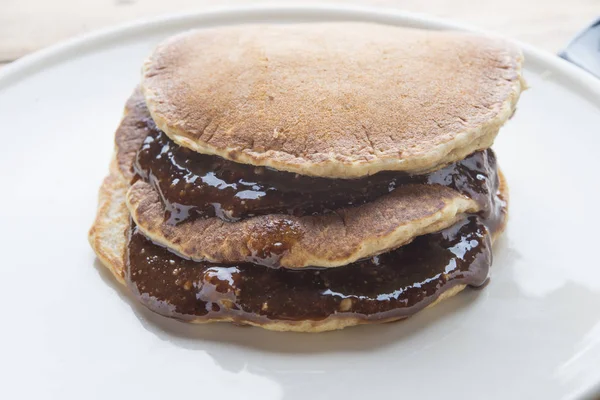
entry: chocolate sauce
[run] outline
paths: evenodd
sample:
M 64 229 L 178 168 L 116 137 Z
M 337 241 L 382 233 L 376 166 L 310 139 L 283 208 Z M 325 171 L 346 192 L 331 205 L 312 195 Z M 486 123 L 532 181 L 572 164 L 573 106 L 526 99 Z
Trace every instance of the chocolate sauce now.
M 498 195 L 500 182 L 495 153 L 490 149 L 476 152 L 459 162 L 451 164 L 440 170 L 427 174 L 427 184 L 438 184 L 452 188 L 476 201 L 480 207 L 479 214 L 485 224 L 492 232 L 496 232 L 504 222 L 507 202 Z
M 395 172 L 385 172 L 364 178 L 351 180 L 316 178 L 235 163 L 218 157 L 199 154 L 177 145 L 156 127 L 150 118 L 143 118 L 148 135 L 137 155 L 134 167 L 137 177 L 148 181 L 160 195 L 169 221 L 175 224 L 194 218 L 218 217 L 227 221 L 234 221 L 254 215 L 280 213 L 296 215 L 319 214 L 372 201 L 406 183 L 437 184 L 452 188 L 473 199 L 480 205 L 481 211 L 440 232 L 417 237 L 410 243 L 392 251 L 339 268 L 306 268 L 299 270 L 269 267 L 250 263 L 216 264 L 183 259 L 147 239 L 134 225 L 131 230 L 126 255 L 128 284 L 146 306 L 160 314 L 181 319 L 232 319 L 238 322 L 251 322 L 321 320 L 330 317 L 351 317 L 366 320 L 381 320 L 406 317 L 429 305 L 445 291 L 458 284 L 480 286 L 486 282 L 491 264 L 491 233 L 496 232 L 504 222 L 506 202 L 498 195 L 499 180 L 494 153 L 490 150 L 478 151 L 463 160 L 431 173 L 416 176 Z
M 489 184 L 486 178 L 489 171 L 495 171 L 495 158 L 491 150 L 476 152 L 465 159 L 433 173 L 421 175 L 410 175 L 399 172 L 384 172 L 358 179 L 332 179 L 311 177 L 233 162 L 220 157 L 201 154 L 177 145 L 155 126 L 150 117 L 142 121 L 148 128 L 149 133 L 137 155 L 134 167 L 137 174 L 152 185 L 159 194 L 165 208 L 167 221 L 175 224 L 194 218 L 218 217 L 227 221 L 237 221 L 243 218 L 267 214 L 287 214 L 296 216 L 322 214 L 345 207 L 357 206 L 369 202 L 392 191 L 398 186 L 409 183 L 429 183 L 449 186 L 470 197 L 484 199 L 489 198 Z
M 180 319 L 209 318 L 232 318 L 239 322 L 253 321 L 259 323 L 271 320 L 321 320 L 331 316 L 352 317 L 371 320 L 406 317 L 429 305 L 444 291 L 458 284 L 478 286 L 486 282 L 492 257 L 490 235 L 480 217 L 472 216 L 443 231 L 418 237 L 411 243 L 384 254 L 337 268 L 320 269 L 316 268 L 299 270 L 275 269 L 247 263 L 229 265 L 190 261 L 180 258 L 164 248 L 154 245 L 133 226 L 129 242 L 127 258 L 129 268 L 127 278 L 129 285 L 147 307 L 163 315 Z

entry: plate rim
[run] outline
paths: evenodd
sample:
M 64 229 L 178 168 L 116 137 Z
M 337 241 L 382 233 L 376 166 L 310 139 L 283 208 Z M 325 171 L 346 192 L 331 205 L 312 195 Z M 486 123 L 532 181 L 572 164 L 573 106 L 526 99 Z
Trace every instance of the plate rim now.
M 108 45 L 117 38 L 130 37 L 150 32 L 155 28 L 179 25 L 192 22 L 200 24 L 208 22 L 212 25 L 222 25 L 228 21 L 243 18 L 266 22 L 285 15 L 287 19 L 309 20 L 313 19 L 346 21 L 353 20 L 366 20 L 400 26 L 409 26 L 430 29 L 441 29 L 467 31 L 503 38 L 519 46 L 523 51 L 528 64 L 542 64 L 551 72 L 557 72 L 572 81 L 579 93 L 586 92 L 600 102 L 600 80 L 589 73 L 550 52 L 497 33 L 426 14 L 411 12 L 396 8 L 356 5 L 336 4 L 318 4 L 309 2 L 282 5 L 272 4 L 259 4 L 243 6 L 226 6 L 210 7 L 193 12 L 174 13 L 139 19 L 89 32 L 57 43 L 24 56 L 12 62 L 0 69 L 0 91 L 9 87 L 37 71 L 67 59 L 72 55 L 104 45 Z
M 240 5 L 208 7 L 198 11 L 190 12 L 163 14 L 155 17 L 142 18 L 96 30 L 67 39 L 19 58 L 0 69 L 0 96 L 4 90 L 44 69 L 66 61 L 71 57 L 115 43 L 118 39 L 129 38 L 150 33 L 157 28 L 173 27 L 197 22 L 198 26 L 215 25 L 222 25 L 228 21 L 249 18 L 258 22 L 276 21 L 278 17 L 301 20 L 366 20 L 400 26 L 408 26 L 427 29 L 443 29 L 473 32 L 503 38 L 518 45 L 524 52 L 527 64 L 539 64 L 551 73 L 555 72 L 568 80 L 564 85 L 567 90 L 575 92 L 579 95 L 587 93 L 600 111 L 600 80 L 589 73 L 550 52 L 494 32 L 478 28 L 422 13 L 411 12 L 396 8 L 342 4 L 310 3 Z M 585 397 L 600 394 L 600 381 L 587 388 L 582 388 L 578 394 Z

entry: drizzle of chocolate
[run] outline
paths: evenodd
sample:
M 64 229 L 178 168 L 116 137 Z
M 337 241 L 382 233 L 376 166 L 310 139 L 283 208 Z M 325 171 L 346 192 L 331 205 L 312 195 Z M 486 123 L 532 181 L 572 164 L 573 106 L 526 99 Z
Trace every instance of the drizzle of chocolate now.
M 149 132 L 136 156 L 134 168 L 137 175 L 151 184 L 159 194 L 165 209 L 166 219 L 170 224 L 177 224 L 195 218 L 217 217 L 229 222 L 258 215 L 273 214 L 285 214 L 297 216 L 323 214 L 337 209 L 361 205 L 387 194 L 400 185 L 411 183 L 428 183 L 449 186 L 468 196 L 485 200 L 489 193 L 485 179 L 479 181 L 477 176 L 484 176 L 490 167 L 495 167 L 495 158 L 491 150 L 476 152 L 465 159 L 432 173 L 420 175 L 411 175 L 400 172 L 384 172 L 358 179 L 330 179 L 305 176 L 266 168 L 236 163 L 216 156 L 201 154 L 177 145 L 155 126 L 150 117 L 141 121 Z
M 199 319 L 232 319 L 240 323 L 249 322 L 262 323 L 275 320 L 322 320 L 329 317 L 355 318 L 369 320 L 404 318 L 415 313 L 435 301 L 441 293 L 458 284 L 478 286 L 486 282 L 492 257 L 489 231 L 478 216 L 472 216 L 443 231 L 418 237 L 411 243 L 384 254 L 337 268 L 316 268 L 299 270 L 275 269 L 248 263 L 226 265 L 191 261 L 180 258 L 164 248 L 154 245 L 135 226 L 131 229 L 127 254 L 128 267 L 127 282 L 145 306 L 160 314 L 184 320 Z

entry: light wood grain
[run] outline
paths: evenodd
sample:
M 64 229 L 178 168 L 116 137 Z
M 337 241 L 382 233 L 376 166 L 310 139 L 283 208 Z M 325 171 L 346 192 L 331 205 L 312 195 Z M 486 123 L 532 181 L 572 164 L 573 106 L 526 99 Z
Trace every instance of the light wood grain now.
M 203 10 L 211 6 L 258 3 L 256 1 L 240 0 L 0 0 L 0 63 L 16 59 L 26 54 L 70 37 L 103 27 L 135 19 L 169 13 Z M 388 7 L 430 14 L 498 32 L 530 43 L 553 52 L 559 50 L 574 34 L 600 15 L 600 0 L 547 0 L 543 1 L 513 0 L 428 0 L 364 0 L 343 2 L 355 4 L 368 4 L 378 7 Z M 278 3 L 289 3 L 292 1 L 281 1 Z

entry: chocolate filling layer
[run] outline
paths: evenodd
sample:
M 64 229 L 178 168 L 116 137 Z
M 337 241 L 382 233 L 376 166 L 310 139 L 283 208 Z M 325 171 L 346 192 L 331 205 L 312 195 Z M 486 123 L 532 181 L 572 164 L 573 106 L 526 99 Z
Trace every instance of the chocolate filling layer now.
M 369 177 L 352 180 L 317 178 L 232 162 L 219 157 L 201 154 L 177 145 L 155 126 L 150 117 L 142 122 L 147 125 L 149 133 L 137 154 L 134 170 L 140 177 L 150 183 L 159 194 L 165 208 L 166 218 L 170 223 L 175 224 L 194 218 L 218 217 L 230 222 L 253 216 L 268 214 L 308 215 L 321 214 L 342 208 L 361 205 L 389 193 L 399 186 L 408 183 L 441 184 L 452 188 L 481 202 L 485 212 L 490 211 L 490 183 L 488 179 L 489 171 L 495 171 L 495 156 L 491 150 L 475 152 L 465 159 L 434 172 L 422 175 L 412 175 L 396 172 L 382 172 Z M 495 179 L 495 172 L 489 177 Z
M 131 232 L 128 249 L 128 283 L 144 305 L 160 314 L 181 319 L 222 319 L 231 318 L 236 321 L 262 323 L 272 320 L 321 320 L 331 316 L 372 320 L 408 317 L 432 303 L 441 293 L 458 284 L 480 286 L 486 281 L 492 259 L 490 233 L 479 217 L 472 216 L 443 231 L 418 237 L 412 242 L 393 251 L 339 268 L 299 270 L 275 269 L 253 264 L 224 265 L 190 261 L 178 257 L 166 249 L 155 245 L 147 239 L 134 227 Z
M 490 150 L 476 152 L 464 160 L 429 174 L 417 176 L 395 173 L 383 173 L 357 180 L 334 180 L 308 177 L 235 163 L 217 157 L 198 154 L 176 145 L 157 129 L 152 129 L 137 156 L 135 168 L 138 175 L 151 183 L 160 194 L 170 221 L 176 223 L 192 218 L 217 216 L 229 221 L 264 213 L 285 213 L 297 215 L 326 212 L 336 208 L 362 204 L 384 194 L 405 183 L 439 184 L 453 188 L 477 201 L 482 211 L 440 232 L 417 237 L 413 242 L 390 252 L 338 268 L 312 268 L 301 270 L 276 269 L 250 263 L 216 264 L 186 260 L 151 242 L 133 226 L 130 233 L 127 255 L 127 282 L 143 303 L 155 312 L 180 319 L 232 319 L 239 322 L 322 320 L 329 317 L 350 317 L 364 320 L 395 319 L 409 316 L 430 304 L 445 291 L 458 284 L 478 286 L 486 282 L 491 262 L 491 234 L 499 229 L 505 218 L 505 203 L 498 195 L 499 181 L 494 153 Z

